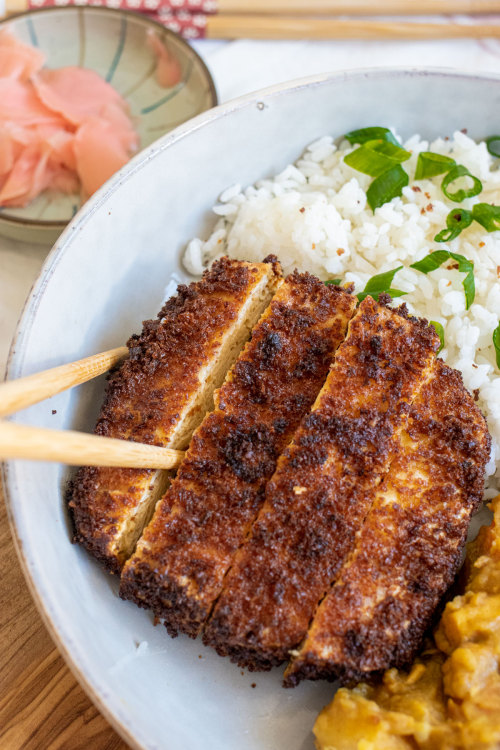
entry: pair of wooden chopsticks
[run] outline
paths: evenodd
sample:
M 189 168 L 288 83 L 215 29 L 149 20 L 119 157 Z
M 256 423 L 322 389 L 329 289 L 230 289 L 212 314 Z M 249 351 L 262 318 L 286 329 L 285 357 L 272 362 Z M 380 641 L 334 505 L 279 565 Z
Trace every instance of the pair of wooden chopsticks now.
M 387 18 L 383 20 L 373 16 L 412 16 L 465 13 L 470 16 L 485 13 L 499 13 L 498 0 L 380 0 L 374 7 L 373 0 L 114 0 L 113 7 L 137 11 L 145 14 L 188 39 L 203 38 L 232 39 L 308 39 L 413 40 L 500 37 L 500 23 L 473 23 L 409 21 L 403 22 Z M 58 0 L 6 0 L 6 13 L 58 5 Z M 79 5 L 106 6 L 108 0 L 65 0 L 65 5 Z M 371 19 L 355 18 L 362 15 L 369 15 Z M 343 13 L 354 18 L 339 18 Z
M 51 461 L 73 465 L 114 466 L 133 468 L 169 469 L 178 467 L 184 452 L 134 442 L 86 434 L 74 431 L 64 431 L 33 427 L 0 420 L 0 459 L 20 459 Z M 57 367 L 32 375 L 0 384 L 0 417 L 4 417 L 72 387 L 88 381 L 102 374 L 129 354 L 127 347 L 120 347 L 78 361 Z

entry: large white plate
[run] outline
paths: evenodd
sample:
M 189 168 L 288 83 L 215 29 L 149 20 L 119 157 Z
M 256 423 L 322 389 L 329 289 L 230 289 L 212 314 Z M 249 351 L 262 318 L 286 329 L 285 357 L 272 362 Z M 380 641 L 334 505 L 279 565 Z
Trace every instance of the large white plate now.
M 473 137 L 483 138 L 496 130 L 500 99 L 500 79 L 436 71 L 378 71 L 320 76 L 247 96 L 204 114 L 161 139 L 118 174 L 84 207 L 54 247 L 28 300 L 11 352 L 9 377 L 16 377 L 122 344 L 132 332 L 140 330 L 141 320 L 157 314 L 168 281 L 185 277 L 178 262 L 183 244 L 210 223 L 209 209 L 223 188 L 236 181 L 246 184 L 276 172 L 298 156 L 305 144 L 326 133 L 339 135 L 351 129 L 375 124 L 395 126 L 404 137 L 416 132 L 431 137 L 465 127 Z M 307 750 L 313 747 L 311 728 L 318 710 L 333 696 L 333 686 L 320 682 L 285 691 L 280 685 L 282 670 L 251 676 L 189 638 L 170 639 L 162 627 L 153 627 L 151 615 L 117 598 L 117 581 L 108 576 L 79 548 L 72 545 L 63 496 L 69 472 L 62 466 L 18 461 L 7 465 L 5 473 L 6 494 L 21 558 L 36 601 L 55 640 L 84 687 L 121 734 L 136 748 L 179 750 L 235 749 L 242 750 Z M 18 422 L 58 428 L 91 429 L 103 393 L 102 379 L 44 402 L 15 417 Z

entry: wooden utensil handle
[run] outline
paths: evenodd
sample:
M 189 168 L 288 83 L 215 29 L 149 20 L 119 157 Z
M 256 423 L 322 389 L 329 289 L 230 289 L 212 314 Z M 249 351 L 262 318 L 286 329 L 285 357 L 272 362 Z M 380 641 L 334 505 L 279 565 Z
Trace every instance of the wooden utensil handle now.
M 309 15 L 321 14 L 328 15 L 342 14 L 351 15 L 365 14 L 370 15 L 406 15 L 476 13 L 499 13 L 499 7 L 498 0 L 380 0 L 376 3 L 372 0 L 217 0 L 217 12 L 222 13 L 286 14 Z
M 296 16 L 271 16 L 247 14 L 221 14 L 207 17 L 204 35 L 209 38 L 238 39 L 242 38 L 257 39 L 355 39 L 364 40 L 397 39 L 419 40 L 438 39 L 500 37 L 500 24 L 473 24 L 406 22 L 374 20 L 343 19 Z
M 155 0 L 154 10 L 167 9 L 194 13 L 247 14 L 304 15 L 309 16 L 320 15 L 331 16 L 339 14 L 354 15 L 418 15 L 453 14 L 462 13 L 471 14 L 499 12 L 498 0 L 379 0 L 375 5 L 373 0 L 174 0 Z M 57 0 L 5 0 L 6 13 L 15 13 L 36 8 L 58 6 Z M 150 12 L 153 4 L 147 0 L 114 0 L 113 7 Z M 80 5 L 105 6 L 109 4 L 106 0 L 67 0 L 64 5 Z
M 14 413 L 71 387 L 84 383 L 104 373 L 129 354 L 127 347 L 119 347 L 74 362 L 53 368 L 28 376 L 0 384 L 0 417 Z
M 179 465 L 184 455 L 182 451 L 111 438 L 87 434 L 74 431 L 62 431 L 33 427 L 0 420 L 0 459 L 16 459 L 37 460 L 62 463 L 77 466 L 87 465 L 92 466 L 114 466 L 128 468 L 173 469 Z

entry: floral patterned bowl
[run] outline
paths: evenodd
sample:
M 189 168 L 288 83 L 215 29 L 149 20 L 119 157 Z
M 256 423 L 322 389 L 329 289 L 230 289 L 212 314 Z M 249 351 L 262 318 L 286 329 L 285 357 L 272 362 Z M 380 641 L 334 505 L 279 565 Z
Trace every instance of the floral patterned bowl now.
M 8 19 L 0 23 L 0 28 L 7 28 L 20 40 L 40 48 L 47 55 L 46 66 L 52 68 L 74 65 L 92 69 L 98 73 L 128 101 L 132 118 L 140 139 L 140 149 L 144 148 L 171 129 L 217 104 L 217 97 L 214 84 L 206 65 L 188 43 L 175 33 L 147 17 L 129 11 L 101 8 L 68 6 L 48 8 L 29 12 Z M 79 195 L 66 195 L 53 191 L 46 191 L 25 208 L 0 208 L 0 233 L 13 238 L 43 244 L 52 244 L 80 207 Z M 146 37 L 151 29 L 179 64 L 182 72 L 181 82 L 169 88 L 161 87 L 156 80 L 156 57 Z

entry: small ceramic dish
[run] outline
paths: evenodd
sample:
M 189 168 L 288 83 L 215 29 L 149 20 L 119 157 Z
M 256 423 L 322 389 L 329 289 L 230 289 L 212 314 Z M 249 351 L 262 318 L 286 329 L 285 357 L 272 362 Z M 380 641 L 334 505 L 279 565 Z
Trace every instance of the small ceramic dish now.
M 108 8 L 78 7 L 53 7 L 25 13 L 1 22 L 0 28 L 7 28 L 21 41 L 37 47 L 46 54 L 46 66 L 53 69 L 73 65 L 95 70 L 129 102 L 131 116 L 140 139 L 140 149 L 145 148 L 158 138 L 180 124 L 217 104 L 217 97 L 214 84 L 206 65 L 194 50 L 179 36 L 156 22 L 136 13 Z M 54 191 L 46 191 L 25 208 L 0 208 L 0 233 L 13 238 L 43 244 L 52 244 L 81 206 L 79 195 L 67 195 Z M 181 82 L 170 88 L 161 87 L 156 80 L 156 58 L 147 41 L 147 34 L 152 29 L 170 53 L 180 64 L 182 75 Z

